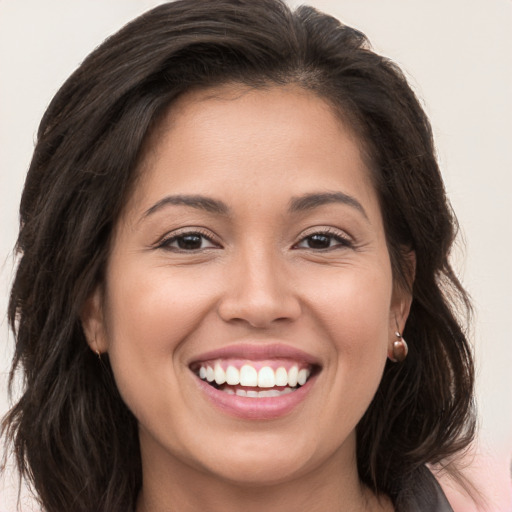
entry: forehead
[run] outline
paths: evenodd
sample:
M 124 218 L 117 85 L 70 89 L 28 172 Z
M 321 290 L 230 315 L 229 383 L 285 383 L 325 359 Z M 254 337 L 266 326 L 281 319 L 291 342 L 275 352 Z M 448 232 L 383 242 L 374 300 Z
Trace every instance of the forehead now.
M 225 86 L 186 92 L 170 106 L 146 142 L 139 170 L 140 178 L 134 194 L 140 201 L 143 196 L 178 187 L 181 192 L 208 192 L 224 186 L 225 191 L 242 180 L 245 186 L 252 186 L 254 195 L 260 192 L 268 195 L 272 184 L 289 185 L 297 195 L 308 191 L 317 184 L 322 189 L 339 188 L 340 184 L 350 189 L 359 188 L 359 194 L 374 196 L 369 170 L 363 158 L 359 139 L 328 102 L 311 92 L 296 86 L 272 86 L 264 88 L 253 88 L 237 85 Z
M 308 127 L 319 129 L 325 137 L 329 132 L 349 138 L 359 146 L 360 140 L 350 125 L 330 102 L 311 91 L 294 84 L 286 85 L 270 85 L 259 87 L 252 87 L 239 84 L 227 84 L 222 86 L 194 89 L 186 92 L 177 98 L 169 107 L 154 131 L 149 142 L 154 147 L 170 130 L 177 129 L 197 128 L 200 124 L 202 129 L 212 128 L 216 131 L 222 123 L 235 123 L 246 130 L 251 127 L 254 134 L 271 134 L 273 125 L 282 130 L 282 124 L 275 121 L 284 121 L 295 130 Z

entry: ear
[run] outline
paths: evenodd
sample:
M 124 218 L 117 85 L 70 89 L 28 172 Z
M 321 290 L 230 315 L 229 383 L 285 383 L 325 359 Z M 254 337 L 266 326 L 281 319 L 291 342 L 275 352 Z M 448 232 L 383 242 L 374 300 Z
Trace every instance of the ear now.
M 103 287 L 98 284 L 84 304 L 80 316 L 83 330 L 89 347 L 98 355 L 107 351 L 108 347 L 105 324 L 104 317 L 104 309 L 103 305 L 104 301 Z
M 390 315 L 390 329 L 393 340 L 397 331 L 402 334 L 409 314 L 412 302 L 412 291 L 415 277 L 416 265 L 416 256 L 413 250 L 407 252 L 406 256 L 405 283 L 399 283 L 395 282 L 393 291 Z

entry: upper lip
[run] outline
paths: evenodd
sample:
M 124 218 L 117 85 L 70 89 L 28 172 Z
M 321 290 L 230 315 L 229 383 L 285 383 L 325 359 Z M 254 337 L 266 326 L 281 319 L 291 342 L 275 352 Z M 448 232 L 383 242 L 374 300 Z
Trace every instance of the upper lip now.
M 277 343 L 271 344 L 264 344 L 260 343 L 251 343 L 235 344 L 227 346 L 204 353 L 194 357 L 190 364 L 198 363 L 204 361 L 219 359 L 244 359 L 257 361 L 262 360 L 278 359 L 280 358 L 293 360 L 299 362 L 304 362 L 312 365 L 319 366 L 320 364 L 318 359 L 309 353 L 286 344 Z

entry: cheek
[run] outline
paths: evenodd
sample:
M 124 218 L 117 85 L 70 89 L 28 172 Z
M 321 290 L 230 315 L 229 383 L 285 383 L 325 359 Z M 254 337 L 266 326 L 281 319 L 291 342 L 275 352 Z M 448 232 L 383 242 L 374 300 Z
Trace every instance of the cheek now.
M 387 355 L 389 320 L 389 302 L 384 296 L 382 301 L 377 301 L 374 295 L 370 297 L 363 294 L 356 296 L 349 294 L 341 299 L 341 308 L 331 320 L 324 323 L 330 331 L 330 336 L 336 351 L 336 356 L 332 362 L 336 369 L 341 388 L 346 389 L 360 390 L 364 395 L 373 395 L 380 380 Z
M 334 274 L 326 272 L 310 276 L 309 281 L 304 282 L 304 289 L 310 290 L 307 295 L 311 305 L 311 309 L 317 317 L 317 324 L 325 330 L 339 351 L 348 355 L 362 354 L 371 347 L 379 348 L 382 344 L 386 352 L 389 328 L 392 291 L 392 281 L 388 263 L 385 259 L 380 265 L 354 266 L 338 269 Z
M 155 389 L 169 389 L 169 400 L 177 400 L 173 390 L 177 389 L 176 380 L 183 369 L 180 360 L 182 342 L 190 337 L 211 307 L 212 297 L 204 288 L 198 290 L 197 281 L 189 276 L 183 276 L 187 272 L 173 273 L 164 267 L 153 268 L 117 264 L 116 271 L 109 274 L 107 301 L 107 316 L 106 323 L 108 352 L 117 385 L 124 400 L 138 418 L 140 404 L 150 405 L 156 410 L 163 405 L 157 403 Z M 154 398 L 156 403 L 150 404 Z
M 355 426 L 372 400 L 380 382 L 387 356 L 392 288 L 392 281 L 386 265 L 382 264 L 369 268 L 353 268 L 340 270 L 339 279 L 323 280 L 321 288 L 322 292 L 315 295 L 316 311 L 318 316 L 316 324 L 323 329 L 322 337 L 330 342 L 331 352 L 325 369 L 332 378 L 333 384 L 329 399 L 330 405 L 337 416 L 342 417 L 338 423 Z
M 109 301 L 111 314 L 108 322 L 110 343 L 112 350 L 132 348 L 131 349 L 157 356 L 159 351 L 166 352 L 173 351 L 183 338 L 196 326 L 198 321 L 210 305 L 211 297 L 205 290 L 204 285 L 200 288 L 198 284 L 203 281 L 200 276 L 191 277 L 187 271 L 176 273 L 161 267 L 144 269 L 136 268 L 126 268 L 120 273 L 111 275 L 109 291 Z M 115 346 L 120 343 L 121 347 Z

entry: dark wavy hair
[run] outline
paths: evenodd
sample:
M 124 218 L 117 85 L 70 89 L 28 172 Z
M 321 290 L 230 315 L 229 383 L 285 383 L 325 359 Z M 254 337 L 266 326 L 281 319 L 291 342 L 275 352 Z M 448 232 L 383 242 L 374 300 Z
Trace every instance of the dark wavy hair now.
M 170 104 L 186 90 L 238 83 L 255 88 L 295 84 L 324 98 L 358 135 L 379 197 L 396 285 L 408 287 L 411 249 L 417 255 L 412 306 L 404 334 L 411 348 L 405 363 L 387 363 L 379 389 L 357 428 L 357 460 L 360 479 L 377 493 L 387 493 L 396 504 L 398 493 L 426 463 L 440 463 L 468 445 L 474 434 L 473 388 L 474 370 L 465 327 L 469 301 L 447 260 L 456 232 L 456 222 L 445 193 L 436 158 L 429 121 L 398 66 L 373 52 L 364 34 L 306 5 L 292 11 L 281 0 L 184 0 L 163 4 L 131 22 L 90 54 L 56 94 L 40 124 L 36 146 L 24 188 L 20 208 L 19 263 L 11 291 L 8 315 L 16 342 L 10 382 L 20 370 L 24 378 L 23 394 L 3 420 L 2 433 L 14 450 L 21 475 L 30 482 L 47 512 L 132 511 L 142 480 L 136 419 L 123 403 L 115 385 L 107 355 L 100 362 L 86 342 L 79 316 L 86 300 L 103 278 L 113 229 L 133 187 L 144 142 Z

